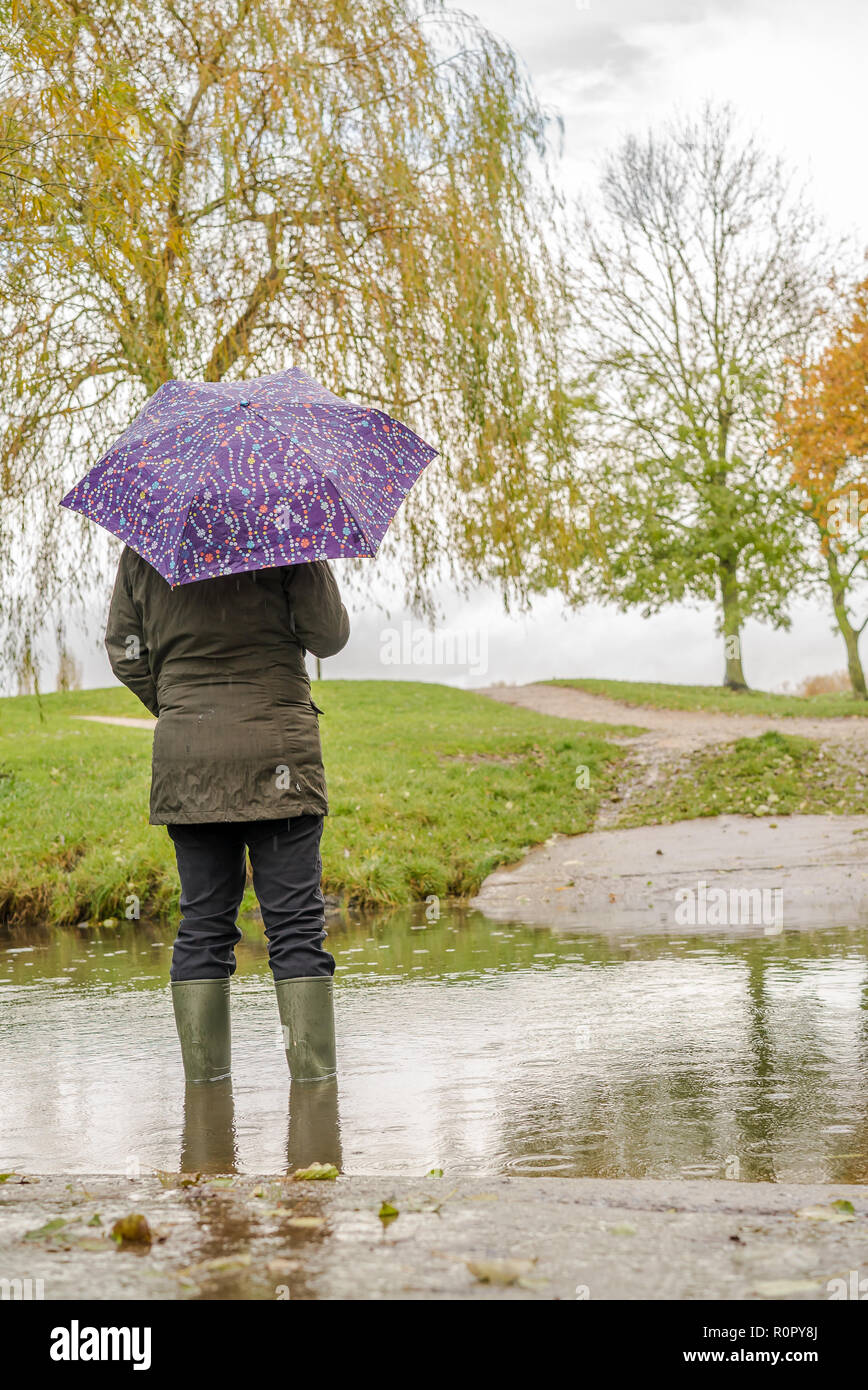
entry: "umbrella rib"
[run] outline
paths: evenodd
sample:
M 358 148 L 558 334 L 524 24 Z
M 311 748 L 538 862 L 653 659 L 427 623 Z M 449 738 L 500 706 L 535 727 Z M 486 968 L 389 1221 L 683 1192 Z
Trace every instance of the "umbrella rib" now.
M 320 466 L 304 446 L 294 436 L 271 421 L 256 407 L 252 407 L 272 430 L 291 440 L 295 447 L 305 454 L 312 468 L 316 469 L 320 477 L 324 477 Z M 376 557 L 376 549 L 365 525 L 352 504 L 344 494 L 338 493 L 342 501 L 352 516 L 370 550 L 371 557 Z M 331 482 L 331 479 L 325 478 L 325 482 Z M 332 483 L 337 493 L 337 487 Z

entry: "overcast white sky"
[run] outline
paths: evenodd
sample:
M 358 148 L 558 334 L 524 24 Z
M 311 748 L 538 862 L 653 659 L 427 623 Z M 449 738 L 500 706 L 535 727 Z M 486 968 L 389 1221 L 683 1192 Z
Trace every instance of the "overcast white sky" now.
M 463 6 L 508 40 L 527 64 L 543 103 L 561 113 L 565 126 L 560 175 L 567 190 L 579 191 L 591 182 L 599 155 L 629 131 L 640 131 L 679 112 L 695 110 L 706 99 L 729 100 L 771 147 L 783 154 L 809 183 L 813 200 L 835 230 L 868 244 L 868 183 L 865 160 L 868 15 L 866 0 L 709 0 L 480 0 Z M 505 619 L 496 596 L 481 593 L 470 603 L 458 603 L 443 594 L 447 626 L 470 637 L 469 660 L 454 667 L 382 664 L 384 626 L 399 626 L 408 615 L 393 612 L 389 620 L 371 604 L 353 603 L 354 633 L 346 653 L 326 663 L 326 675 L 446 680 L 469 685 L 575 675 L 716 683 L 722 676 L 722 658 L 710 611 L 673 608 L 653 619 L 594 609 L 564 617 L 554 596 L 539 603 L 530 618 Z M 768 688 L 844 667 L 843 648 L 832 630 L 830 614 L 820 605 L 798 604 L 789 634 L 749 625 L 745 634 L 745 667 L 751 684 Z M 87 645 L 85 677 L 88 684 L 106 684 L 107 668 L 92 639 Z

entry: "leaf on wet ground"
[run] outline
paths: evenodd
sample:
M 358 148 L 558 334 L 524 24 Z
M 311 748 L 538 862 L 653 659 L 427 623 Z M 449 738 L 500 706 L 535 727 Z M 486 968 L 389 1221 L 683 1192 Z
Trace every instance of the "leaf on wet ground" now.
M 156 1170 L 156 1175 L 162 1187 L 169 1188 L 185 1188 L 198 1185 L 202 1180 L 202 1172 L 180 1173 L 175 1173 L 162 1170 Z
M 32 1241 L 49 1238 L 68 1225 L 67 1219 L 58 1217 L 48 1221 L 42 1226 L 26 1233 L 22 1238 L 26 1241 Z
M 265 1266 L 266 1272 L 270 1275 L 278 1277 L 285 1277 L 298 1271 L 302 1266 L 300 1261 L 280 1258 L 276 1258 L 268 1261 Z
M 754 1292 L 763 1296 L 771 1298 L 780 1298 L 795 1294 L 812 1291 L 821 1287 L 820 1281 L 808 1279 L 783 1280 L 769 1281 L 759 1283 L 754 1286 Z
M 295 1170 L 291 1176 L 293 1181 L 326 1180 L 335 1180 L 339 1175 L 339 1169 L 333 1164 L 315 1162 L 307 1167 Z
M 851 1203 L 846 1202 L 827 1205 L 819 1205 L 802 1208 L 795 1212 L 798 1219 L 839 1223 L 855 1220 L 855 1214 Z
M 111 1242 L 104 1236 L 77 1235 L 73 1233 L 65 1233 L 63 1239 L 65 1244 L 76 1250 L 94 1253 L 101 1253 L 114 1248 Z
M 465 1260 L 466 1267 L 478 1282 L 509 1286 L 518 1283 L 532 1273 L 536 1264 L 536 1259 L 481 1259 L 481 1260 Z
M 293 1216 L 286 1219 L 285 1224 L 298 1229 L 312 1229 L 323 1226 L 325 1223 L 324 1218 L 308 1216 Z
M 400 1214 L 398 1209 L 388 1201 L 382 1201 L 378 1214 L 382 1223 L 387 1224 L 395 1220 Z
M 111 1237 L 120 1245 L 151 1245 L 153 1238 L 153 1233 L 146 1217 L 140 1213 L 131 1213 L 118 1219 L 114 1224 L 111 1231 Z
M 267 1200 L 275 1204 L 281 1202 L 285 1197 L 285 1191 L 281 1182 L 274 1182 L 269 1184 L 262 1184 L 258 1186 L 253 1190 L 252 1195 L 254 1198 Z
M 201 1275 L 219 1274 L 249 1268 L 252 1263 L 252 1255 L 248 1252 L 239 1252 L 202 1261 L 177 1272 L 185 1277 L 193 1277 Z

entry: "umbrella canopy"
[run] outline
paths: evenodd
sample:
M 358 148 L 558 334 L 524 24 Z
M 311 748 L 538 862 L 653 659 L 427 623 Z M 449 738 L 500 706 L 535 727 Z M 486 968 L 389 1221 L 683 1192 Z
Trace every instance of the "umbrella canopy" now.
M 245 382 L 227 383 L 171 380 L 159 388 L 126 431 L 61 502 L 115 534 L 154 567 L 173 586 L 211 577 L 321 559 L 375 554 L 401 502 L 437 451 L 404 425 L 380 411 L 362 407 L 335 396 L 298 368 Z

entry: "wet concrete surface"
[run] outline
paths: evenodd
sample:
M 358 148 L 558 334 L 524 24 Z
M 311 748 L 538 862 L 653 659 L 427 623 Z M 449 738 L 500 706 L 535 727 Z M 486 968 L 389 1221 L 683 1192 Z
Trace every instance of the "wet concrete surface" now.
M 781 889 L 782 921 L 734 922 L 736 928 L 753 925 L 779 931 L 789 923 L 805 929 L 827 925 L 860 926 L 868 922 L 868 816 L 804 816 L 773 819 L 748 816 L 708 817 L 661 826 L 596 831 L 573 837 L 556 837 L 517 864 L 496 871 L 487 878 L 471 904 L 493 920 L 601 930 L 676 931 L 689 924 L 675 916 L 685 890 L 695 895 L 699 910 L 699 882 L 704 882 L 706 904 L 713 889 L 770 892 Z M 726 926 L 707 917 L 706 925 Z
M 45 1299 L 484 1299 L 826 1300 L 853 1290 L 868 1273 L 868 1195 L 863 1187 L 700 1181 L 627 1181 L 496 1177 L 450 1181 L 449 1175 L 418 1179 L 358 1176 L 328 1181 L 296 1181 L 285 1176 L 205 1178 L 182 1174 L 126 1178 L 93 1176 L 8 1180 L 0 1188 L 0 1278 L 42 1280 Z M 116 1219 L 140 1212 L 151 1228 L 152 1243 L 119 1245 L 108 1235 Z M 399 1214 L 384 1222 L 380 1215 L 384 1202 Z

